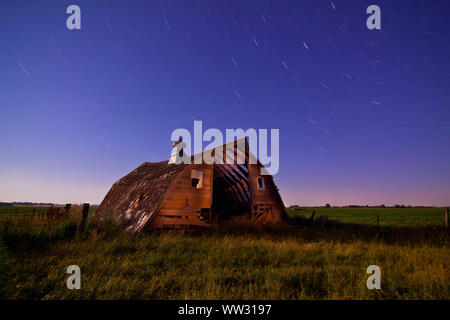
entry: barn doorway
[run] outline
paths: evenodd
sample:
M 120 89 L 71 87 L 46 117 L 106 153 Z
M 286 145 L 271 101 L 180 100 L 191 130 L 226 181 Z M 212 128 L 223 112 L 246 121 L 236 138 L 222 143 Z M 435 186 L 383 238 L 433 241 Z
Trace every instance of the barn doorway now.
M 213 181 L 212 204 L 211 209 L 213 217 L 216 217 L 219 221 L 236 215 L 241 215 L 246 213 L 251 214 L 251 200 L 249 191 L 248 172 L 244 166 L 228 164 L 214 164 L 213 171 Z

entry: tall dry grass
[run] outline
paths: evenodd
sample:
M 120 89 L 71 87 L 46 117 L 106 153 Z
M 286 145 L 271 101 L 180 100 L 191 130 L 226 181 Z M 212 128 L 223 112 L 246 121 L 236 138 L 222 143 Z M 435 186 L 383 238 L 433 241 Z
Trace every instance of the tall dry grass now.
M 91 220 L 83 231 L 79 229 L 80 214 L 73 214 L 52 224 L 42 220 L 8 220 L 1 223 L 0 266 L 3 284 L 0 288 L 0 295 L 7 299 L 449 299 L 449 260 L 448 236 L 441 227 L 394 227 L 390 236 L 381 237 L 374 226 L 344 223 L 321 218 L 311 223 L 302 218 L 292 218 L 292 226 L 256 226 L 244 220 L 230 220 L 209 230 L 192 233 L 169 232 L 161 233 L 128 234 L 112 222 L 104 221 L 102 225 Z M 66 268 L 73 264 L 80 266 L 82 274 L 82 290 L 68 290 L 66 286 Z M 366 286 L 366 268 L 373 264 L 379 265 L 382 271 L 381 290 L 368 290 Z

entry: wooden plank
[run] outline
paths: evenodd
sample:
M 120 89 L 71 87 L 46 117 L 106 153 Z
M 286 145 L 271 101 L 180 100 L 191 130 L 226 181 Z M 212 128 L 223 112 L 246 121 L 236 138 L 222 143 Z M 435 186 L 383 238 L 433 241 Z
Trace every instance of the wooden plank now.
M 170 225 L 183 226 L 192 225 L 199 226 L 203 226 L 207 227 L 212 225 L 211 224 L 199 220 L 195 221 L 196 220 L 178 219 L 162 217 L 158 216 L 157 218 L 156 216 L 153 222 L 152 228 L 156 228 L 161 227 L 164 225 Z

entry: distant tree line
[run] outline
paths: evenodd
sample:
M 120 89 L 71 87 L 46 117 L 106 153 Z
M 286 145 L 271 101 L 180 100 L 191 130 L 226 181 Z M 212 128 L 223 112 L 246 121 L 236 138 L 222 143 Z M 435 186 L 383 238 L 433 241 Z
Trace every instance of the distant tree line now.
M 431 208 L 435 206 L 421 206 L 403 205 L 397 204 L 392 206 L 388 206 L 384 205 L 384 204 L 371 206 L 367 205 L 355 205 L 351 204 L 353 205 L 336 206 L 332 206 L 334 207 L 339 208 L 414 208 Z M 298 205 L 292 205 L 288 207 L 288 208 L 296 210 L 305 210 L 306 207 L 322 207 L 320 206 L 306 206 L 302 207 Z M 331 208 L 332 207 L 329 203 L 328 203 L 323 206 L 323 207 L 327 208 Z
M 0 206 L 13 206 L 17 205 L 28 206 L 37 206 L 35 205 L 44 206 L 49 206 L 53 204 L 51 203 L 45 203 L 27 202 L 0 202 Z

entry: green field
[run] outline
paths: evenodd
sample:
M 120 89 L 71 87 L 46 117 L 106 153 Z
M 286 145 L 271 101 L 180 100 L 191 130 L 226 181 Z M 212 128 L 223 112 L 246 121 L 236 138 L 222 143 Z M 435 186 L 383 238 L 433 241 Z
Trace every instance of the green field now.
M 309 208 L 304 211 L 289 211 L 291 226 L 256 226 L 244 220 L 226 221 L 209 230 L 186 234 L 181 232 L 129 234 L 109 222 L 99 226 L 96 221 L 90 221 L 84 231 L 79 229 L 80 215 L 76 210 L 68 217 L 50 224 L 45 219 L 13 216 L 3 211 L 0 227 L 0 298 L 7 299 L 449 299 L 449 269 L 450 253 L 448 243 L 448 232 L 442 227 L 445 209 L 425 208 L 389 208 L 383 209 L 361 208 Z M 82 273 L 82 290 L 68 290 L 66 286 L 66 267 L 74 264 L 79 265 Z M 379 265 L 382 273 L 380 290 L 368 290 L 366 268 L 371 264 Z M 380 216 L 380 227 L 389 229 L 389 234 L 379 234 L 375 216 Z M 316 219 L 308 221 L 312 211 L 316 210 Z
M 380 226 L 400 226 L 404 227 L 425 226 L 436 226 L 443 225 L 445 220 L 445 208 L 332 208 L 317 207 L 319 208 L 306 208 L 303 210 L 296 210 L 288 209 L 288 213 L 292 216 L 301 216 L 307 218 L 311 217 L 312 211 L 316 211 L 316 217 L 321 216 L 340 221 L 340 222 L 361 224 L 376 225 L 378 216 Z

